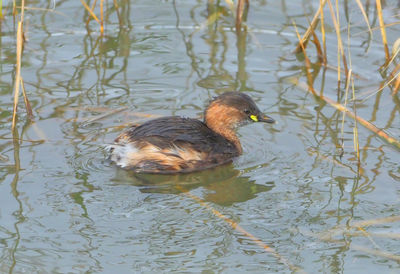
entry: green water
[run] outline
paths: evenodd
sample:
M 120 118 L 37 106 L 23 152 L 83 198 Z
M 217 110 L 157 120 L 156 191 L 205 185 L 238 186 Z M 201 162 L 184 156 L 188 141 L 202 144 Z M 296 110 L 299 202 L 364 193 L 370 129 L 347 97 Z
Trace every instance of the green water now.
M 105 15 L 105 36 L 100 36 L 98 24 L 93 20 L 86 27 L 87 14 L 79 1 L 28 1 L 27 5 L 46 10 L 25 10 L 25 41 L 21 71 L 34 116 L 30 121 L 21 96 L 16 132 L 11 132 L 16 34 L 11 3 L 3 2 L 4 19 L 0 28 L 0 273 L 152 273 L 156 272 L 253 273 L 292 272 L 292 266 L 310 273 L 400 273 L 399 255 L 400 220 L 386 219 L 367 225 L 358 222 L 400 215 L 400 151 L 359 125 L 360 165 L 354 150 L 353 138 L 354 120 L 346 118 L 342 126 L 342 114 L 291 83 L 293 77 L 307 83 L 304 60 L 293 53 L 297 41 L 293 19 L 302 34 L 318 8 L 319 1 L 252 1 L 247 20 L 248 30 L 238 34 L 234 30 L 234 18 L 225 1 L 119 1 L 119 17 L 109 0 Z M 251 124 L 238 130 L 245 152 L 231 164 L 199 173 L 173 176 L 139 175 L 120 170 L 108 162 L 104 144 L 110 143 L 129 123 L 140 123 L 152 117 L 175 115 L 200 118 L 204 108 L 212 97 L 228 90 L 243 91 L 250 95 L 262 110 L 279 122 L 275 125 Z M 358 75 L 355 79 L 356 113 L 400 139 L 398 95 L 392 96 L 389 85 L 376 93 L 389 73 L 378 71 L 385 59 L 374 2 L 364 4 L 373 30 L 372 39 L 356 2 L 339 1 L 342 36 L 346 52 L 351 49 L 351 69 Z M 314 46 L 310 43 L 308 49 L 315 89 L 344 104 L 345 82 L 337 89 L 337 40 L 327 6 L 325 10 L 329 68 L 319 67 Z M 227 223 L 190 195 L 195 195 L 276 251 L 279 258 Z M 400 10 L 396 1 L 387 1 L 384 10 L 385 24 L 398 23 Z M 399 36 L 400 25 L 396 24 L 386 28 L 390 48 Z M 350 42 L 347 33 L 347 21 L 351 23 Z M 399 62 L 398 58 L 390 66 L 391 70 Z M 353 101 L 349 99 L 348 106 L 353 110 Z

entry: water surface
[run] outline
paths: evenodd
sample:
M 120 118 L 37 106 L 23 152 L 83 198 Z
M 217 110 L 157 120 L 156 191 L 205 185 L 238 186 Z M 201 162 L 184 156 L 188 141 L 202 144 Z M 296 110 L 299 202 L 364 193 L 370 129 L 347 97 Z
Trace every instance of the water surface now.
M 21 98 L 16 132 L 11 132 L 13 79 L 15 74 L 15 27 L 9 6 L 0 27 L 0 202 L 0 272 L 10 273 L 153 272 L 256 273 L 292 271 L 291 265 L 310 273 L 323 272 L 395 273 L 399 271 L 399 220 L 383 219 L 371 225 L 356 222 L 399 215 L 400 193 L 399 151 L 363 127 L 357 124 L 360 149 L 360 165 L 353 144 L 355 121 L 347 117 L 342 125 L 342 114 L 290 82 L 294 78 L 307 83 L 304 60 L 293 53 L 297 41 L 293 19 L 302 34 L 318 7 L 318 1 L 252 1 L 247 20 L 248 30 L 236 34 L 233 14 L 224 1 L 121 1 L 118 17 L 109 0 L 104 38 L 100 35 L 98 24 L 93 20 L 86 26 L 88 15 L 78 1 L 56 1 L 53 12 L 53 1 L 36 1 L 28 4 L 48 10 L 26 10 L 22 74 L 35 118 L 29 120 Z M 274 125 L 252 124 L 238 130 L 245 153 L 231 164 L 198 173 L 172 176 L 139 175 L 118 169 L 108 162 L 103 146 L 113 140 L 123 128 L 158 116 L 175 115 L 201 118 L 204 108 L 212 97 L 230 90 L 246 92 L 255 100 L 261 109 L 279 122 Z M 399 138 L 399 97 L 391 95 L 390 86 L 368 98 L 387 77 L 378 70 L 385 60 L 379 29 L 374 29 L 372 40 L 356 2 L 340 2 L 342 34 L 346 48 L 351 50 L 352 69 L 356 74 L 357 114 Z M 314 87 L 329 97 L 344 103 L 345 82 L 337 89 L 337 39 L 327 10 L 328 69 L 319 65 L 315 50 L 311 44 L 308 51 L 315 77 Z M 206 205 L 223 214 L 276 251 L 287 264 L 214 214 Z M 386 24 L 398 22 L 399 9 L 394 1 L 387 1 L 384 11 Z M 373 29 L 379 25 L 373 3 L 365 6 Z M 386 28 L 390 46 L 398 38 L 399 24 Z M 351 23 L 351 40 L 347 40 L 347 21 Z M 190 195 L 195 195 L 207 204 L 202 204 Z

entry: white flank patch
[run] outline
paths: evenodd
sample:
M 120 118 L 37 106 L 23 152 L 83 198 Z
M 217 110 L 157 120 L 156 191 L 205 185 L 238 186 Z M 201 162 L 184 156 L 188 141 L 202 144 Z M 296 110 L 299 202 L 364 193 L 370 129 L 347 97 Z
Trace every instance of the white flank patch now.
M 128 144 L 115 144 L 107 146 L 106 149 L 109 150 L 114 149 L 112 150 L 110 159 L 114 162 L 119 166 L 123 168 L 129 165 L 130 159 L 133 158 L 132 156 L 138 153 L 139 153 L 139 151 L 132 142 Z

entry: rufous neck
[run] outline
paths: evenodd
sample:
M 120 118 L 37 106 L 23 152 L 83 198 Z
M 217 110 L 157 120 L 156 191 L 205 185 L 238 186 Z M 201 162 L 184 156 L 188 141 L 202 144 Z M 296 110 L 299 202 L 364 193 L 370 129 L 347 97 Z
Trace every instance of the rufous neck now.
M 219 134 L 229 141 L 234 144 L 240 154 L 243 152 L 242 147 L 239 139 L 236 134 L 235 129 L 236 122 L 235 117 L 231 112 L 231 108 L 222 106 L 215 106 L 211 105 L 205 112 L 205 122 L 208 127 L 215 132 Z

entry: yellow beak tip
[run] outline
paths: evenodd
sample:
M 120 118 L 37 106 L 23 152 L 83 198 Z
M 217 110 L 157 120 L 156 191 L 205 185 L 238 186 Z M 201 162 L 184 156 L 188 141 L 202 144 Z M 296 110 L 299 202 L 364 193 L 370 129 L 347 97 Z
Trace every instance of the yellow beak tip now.
M 250 117 L 253 121 L 258 122 L 258 117 L 255 115 L 251 115 Z

